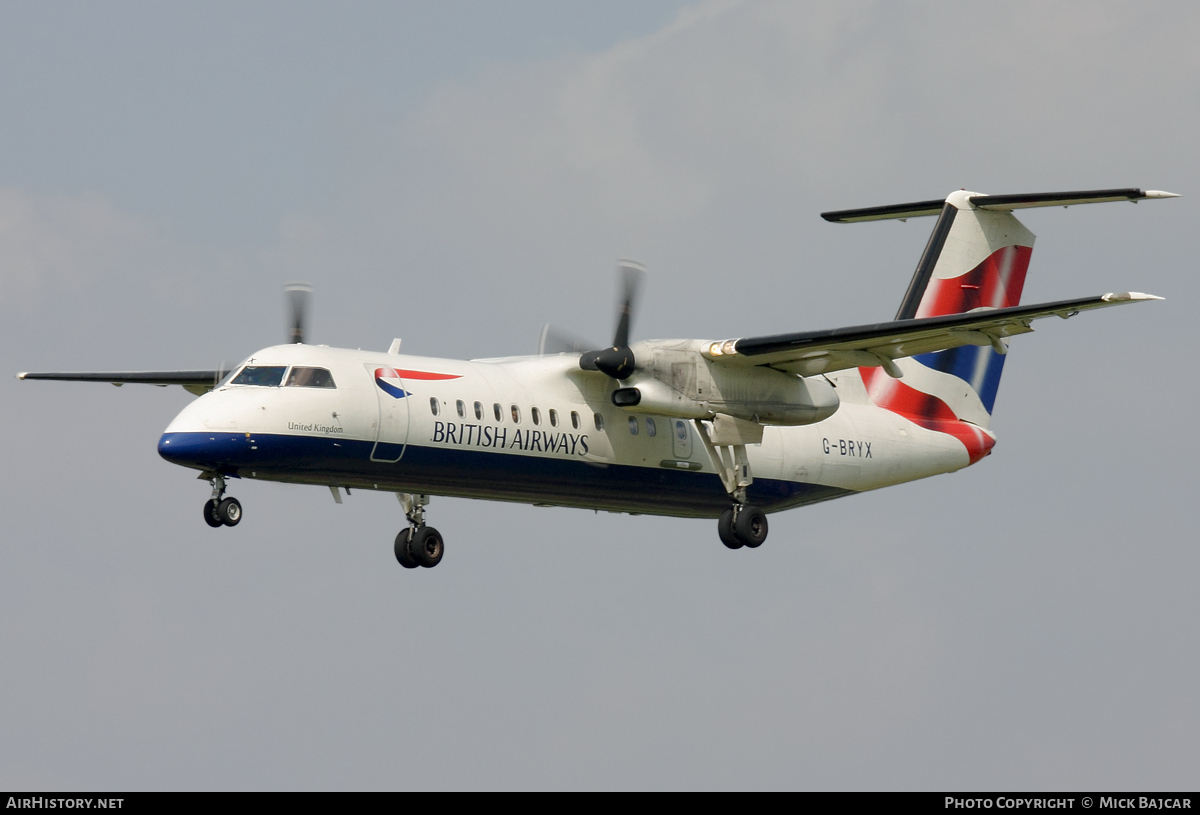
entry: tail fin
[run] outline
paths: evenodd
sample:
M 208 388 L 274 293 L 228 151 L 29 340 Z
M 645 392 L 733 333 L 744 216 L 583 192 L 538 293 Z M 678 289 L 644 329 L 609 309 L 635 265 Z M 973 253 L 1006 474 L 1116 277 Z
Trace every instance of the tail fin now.
M 1012 209 L 1176 197 L 1170 193 L 1132 189 L 992 196 L 965 191 L 952 192 L 945 200 L 825 213 L 824 218 L 838 223 L 938 215 L 938 219 L 895 319 L 900 320 L 964 313 L 979 309 L 1018 306 L 1035 238 L 1012 214 Z M 992 345 L 969 345 L 902 360 L 903 382 L 887 377 L 880 368 L 860 369 L 872 402 L 905 415 L 924 426 L 958 436 L 966 444 L 972 463 L 992 448 L 992 434 L 980 432 L 989 426 L 1004 362 L 1004 339 Z
M 897 320 L 963 313 L 982 308 L 999 308 L 1019 305 L 1035 237 L 1010 211 L 988 211 L 971 203 L 977 194 L 959 190 L 948 197 L 897 315 Z M 970 345 L 915 357 L 917 363 L 966 383 L 979 398 L 985 413 L 969 417 L 976 423 L 988 427 L 993 409 L 1005 358 L 991 346 Z

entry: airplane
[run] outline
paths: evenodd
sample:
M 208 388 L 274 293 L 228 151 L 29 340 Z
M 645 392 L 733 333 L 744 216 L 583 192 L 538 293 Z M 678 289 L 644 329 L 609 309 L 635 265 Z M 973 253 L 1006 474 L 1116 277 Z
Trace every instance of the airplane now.
M 352 489 L 391 491 L 400 499 L 408 524 L 394 539 L 394 556 L 404 568 L 435 567 L 445 554 L 442 535 L 424 520 L 432 494 L 631 513 L 717 518 L 718 537 L 729 549 L 758 548 L 769 534 L 766 514 L 958 470 L 989 456 L 997 438 L 989 426 L 1010 337 L 1031 332 L 1033 320 L 1162 298 L 1132 291 L 1020 306 L 1034 236 L 1012 214 L 1017 209 L 1179 197 L 1173 193 L 1127 189 L 1003 195 L 956 191 L 944 199 L 822 213 L 827 222 L 844 223 L 936 216 L 933 230 L 893 321 L 825 330 L 718 340 L 631 340 L 631 321 L 644 267 L 621 261 L 621 302 L 613 344 L 597 351 L 554 330 L 543 330 L 538 355 L 466 361 L 403 355 L 398 338 L 385 353 L 305 344 L 305 317 L 310 287 L 288 286 L 292 309 L 290 343 L 261 349 L 230 370 L 16 374 L 20 379 L 180 385 L 198 396 L 163 431 L 157 449 L 166 461 L 193 469 L 212 487 L 202 515 L 209 527 L 236 527 L 244 510 L 226 491 L 230 478 L 326 486 L 337 502 Z

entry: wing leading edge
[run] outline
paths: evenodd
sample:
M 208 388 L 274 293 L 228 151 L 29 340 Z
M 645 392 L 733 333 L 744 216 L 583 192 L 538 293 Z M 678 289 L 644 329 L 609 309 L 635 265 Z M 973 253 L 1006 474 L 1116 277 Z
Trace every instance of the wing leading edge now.
M 1003 338 L 1033 331 L 1030 324 L 1033 320 L 1051 316 L 1068 318 L 1083 311 L 1163 298 L 1136 292 L 1106 294 L 1101 296 L 997 309 L 980 309 L 972 312 L 834 329 L 755 337 L 712 343 L 704 351 L 704 356 L 718 363 L 739 366 L 765 366 L 806 376 L 817 375 L 855 367 L 881 367 L 894 378 L 901 375 L 895 359 L 971 345 L 990 346 L 1003 355 L 1008 350 Z

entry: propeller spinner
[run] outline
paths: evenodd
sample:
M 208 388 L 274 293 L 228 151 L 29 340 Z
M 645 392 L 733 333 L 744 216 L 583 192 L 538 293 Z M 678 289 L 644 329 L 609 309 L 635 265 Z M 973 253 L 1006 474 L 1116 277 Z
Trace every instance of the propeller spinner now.
M 618 270 L 621 280 L 621 297 L 619 302 L 618 323 L 612 346 L 610 348 L 586 352 L 581 355 L 579 363 L 582 369 L 599 371 L 615 379 L 622 380 L 628 378 L 635 370 L 636 360 L 629 344 L 631 322 L 638 291 L 646 273 L 645 267 L 635 261 L 621 260 L 618 265 Z

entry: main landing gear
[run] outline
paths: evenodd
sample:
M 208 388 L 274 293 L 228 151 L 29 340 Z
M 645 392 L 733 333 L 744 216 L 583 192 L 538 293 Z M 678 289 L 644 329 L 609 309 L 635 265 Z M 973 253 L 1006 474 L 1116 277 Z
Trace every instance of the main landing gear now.
M 435 529 L 424 524 L 424 508 L 429 502 L 429 495 L 397 493 L 397 497 L 404 508 L 409 527 L 401 531 L 396 537 L 394 547 L 395 556 L 400 565 L 408 569 L 423 567 L 431 568 L 440 563 L 444 552 L 444 546 L 441 534 Z
M 718 520 L 718 533 L 723 544 L 730 549 L 737 549 L 742 547 L 757 548 L 765 541 L 768 531 L 768 525 L 765 513 L 756 506 L 735 503 L 733 507 L 724 511 Z
M 747 503 L 747 488 L 752 484 L 753 479 L 746 451 L 746 442 L 760 443 L 762 430 L 746 423 L 718 417 L 711 431 L 700 419 L 695 422 L 699 436 L 709 453 L 732 503 L 719 517 L 718 534 L 723 544 L 730 549 L 756 548 L 764 542 L 768 533 L 767 517 L 763 510 Z
M 200 476 L 209 480 L 213 487 L 212 497 L 205 503 L 203 512 L 205 521 L 210 527 L 233 526 L 238 524 L 242 516 L 242 507 L 236 498 L 224 497 L 225 487 L 225 478 L 220 474 Z

